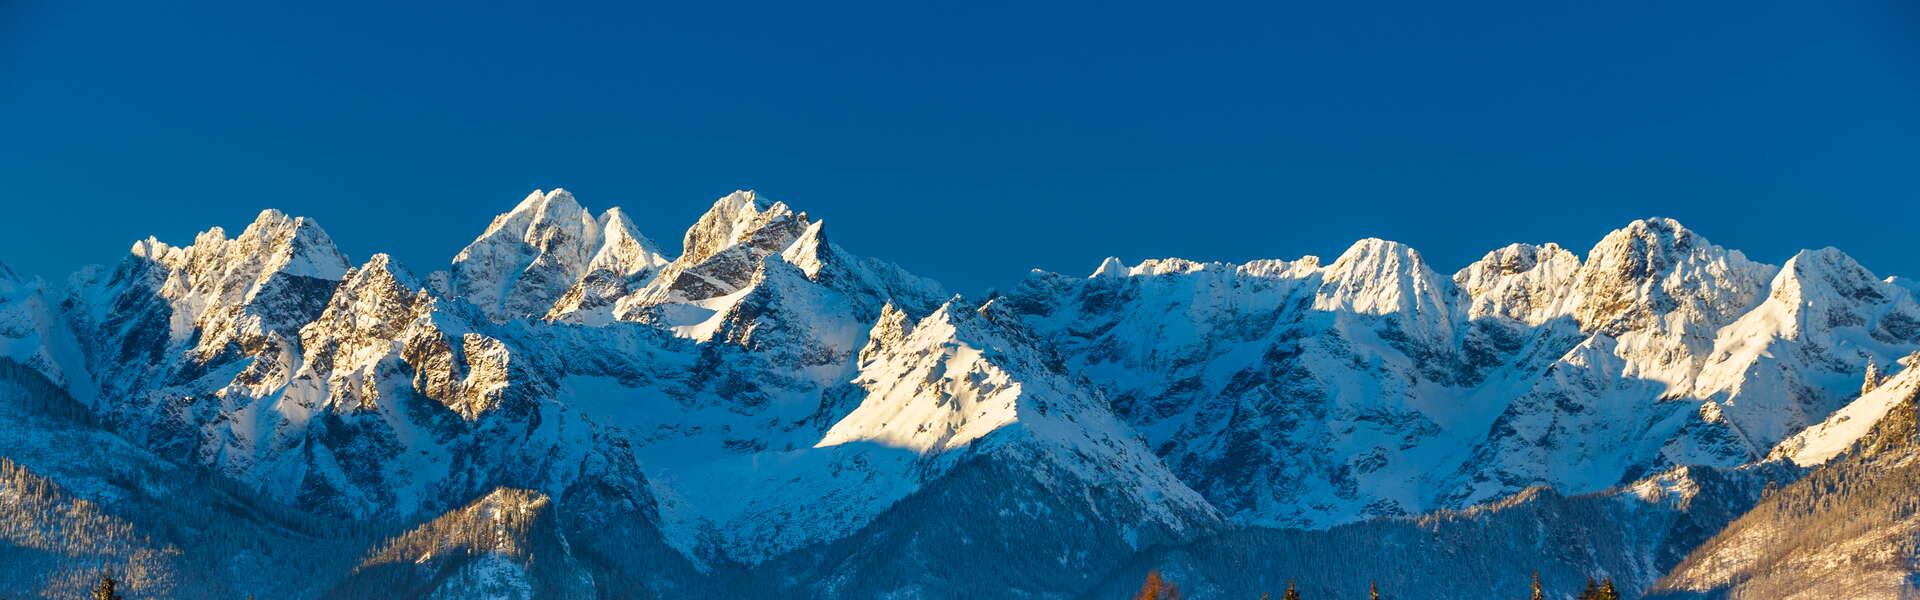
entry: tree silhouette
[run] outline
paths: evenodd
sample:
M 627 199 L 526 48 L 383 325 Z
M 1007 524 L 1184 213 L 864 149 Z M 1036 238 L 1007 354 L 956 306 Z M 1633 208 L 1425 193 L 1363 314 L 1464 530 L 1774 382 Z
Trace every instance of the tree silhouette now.
M 1183 600 L 1184 596 L 1177 585 L 1164 579 L 1156 569 L 1148 573 L 1142 586 L 1135 596 L 1133 600 Z
M 109 576 L 103 575 L 101 579 L 93 589 L 92 594 L 93 600 L 124 600 L 122 596 L 117 593 L 117 582 Z
M 1611 578 L 1606 578 L 1602 581 L 1598 582 L 1589 577 L 1585 586 L 1576 600 L 1619 600 L 1620 596 Z

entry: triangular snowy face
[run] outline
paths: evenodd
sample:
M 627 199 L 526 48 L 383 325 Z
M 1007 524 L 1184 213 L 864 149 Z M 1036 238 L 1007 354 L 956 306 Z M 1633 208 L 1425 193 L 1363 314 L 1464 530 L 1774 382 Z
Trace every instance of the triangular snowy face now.
M 817 446 L 824 447 L 856 442 L 867 442 L 928 455 L 962 447 L 1018 420 L 1022 386 L 1009 372 L 985 358 L 983 351 L 963 341 L 961 327 L 974 327 L 963 307 L 948 303 L 910 329 L 904 329 L 904 313 L 888 305 L 871 335 L 869 345 L 861 354 L 861 373 L 857 382 L 870 391 L 867 400 L 828 431 Z
M 574 312 L 590 301 L 584 280 L 625 283 L 658 269 L 665 262 L 653 244 L 639 233 L 624 213 L 615 209 L 596 219 L 563 189 L 548 192 L 535 191 L 510 211 L 495 218 L 484 233 L 455 257 L 449 276 L 451 291 L 456 298 L 477 308 L 490 319 L 496 321 L 550 316 L 558 303 L 565 304 L 559 315 Z M 568 295 L 576 287 L 583 288 L 579 294 Z
M 738 191 L 721 198 L 686 232 L 683 242 L 683 253 L 679 261 L 687 263 L 699 263 L 733 246 L 751 243 L 765 250 L 778 251 L 773 246 L 784 247 L 791 237 L 783 234 L 790 230 L 795 232 L 806 224 L 807 220 L 805 213 L 795 213 L 784 203 L 767 200 L 751 190 Z M 789 221 L 799 226 L 778 226 L 783 232 L 765 235 L 760 232 Z
M 450 280 L 456 297 L 477 307 L 492 320 L 503 320 L 545 313 L 547 307 L 584 271 L 594 249 L 598 246 L 600 231 L 589 214 L 566 191 L 557 189 L 549 193 L 534 192 L 509 212 L 496 217 L 484 233 L 454 257 Z

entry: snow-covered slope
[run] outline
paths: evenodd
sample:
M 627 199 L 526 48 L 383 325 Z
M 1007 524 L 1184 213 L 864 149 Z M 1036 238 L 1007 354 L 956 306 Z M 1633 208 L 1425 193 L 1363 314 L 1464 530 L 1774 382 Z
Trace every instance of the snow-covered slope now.
M 1857 402 L 1886 407 L 1865 433 L 1853 437 L 1842 455 L 1829 460 L 1798 481 L 1772 490 L 1760 503 L 1692 553 L 1661 582 L 1662 591 L 1678 597 L 1777 598 L 1787 600 L 1830 598 L 1884 599 L 1911 598 L 1920 588 L 1916 586 L 1920 513 L 1913 500 L 1913 490 L 1920 485 L 1920 429 L 1916 428 L 1915 382 L 1911 370 Z M 1799 447 L 1794 459 L 1811 461 L 1826 451 L 1818 444 Z M 1835 436 L 1834 427 L 1828 427 L 1814 437 Z
M 1428 502 L 1420 489 L 1405 482 L 1435 468 L 1431 460 L 1452 455 L 1482 430 L 1491 408 L 1436 401 L 1465 374 L 1463 355 L 1455 350 L 1462 328 L 1453 317 L 1454 284 L 1433 272 L 1413 249 L 1389 242 L 1366 239 L 1324 267 L 1317 258 L 1230 265 L 1171 260 L 1146 262 L 1124 270 L 1111 260 L 1093 278 L 1078 280 L 1036 273 L 1007 300 L 1034 330 L 1051 339 L 1073 368 L 1102 387 L 1118 409 L 1187 482 L 1226 512 L 1245 522 L 1322 526 L 1363 516 L 1420 511 Z
M 71 392 L 91 406 L 98 391 L 76 339 L 62 317 L 44 282 L 21 277 L 0 262 L 0 358 L 31 369 Z
M 907 330 L 903 313 L 888 307 L 861 356 L 861 372 L 856 382 L 868 391 L 866 399 L 825 433 L 817 447 L 868 444 L 926 457 L 957 451 L 1021 454 L 1020 460 L 1052 462 L 1092 485 L 1127 488 L 1137 504 L 1153 510 L 1154 523 L 1179 530 L 1214 519 L 1210 506 L 1174 476 L 1096 396 L 1078 388 L 1070 377 L 1049 365 L 1050 359 L 1018 330 L 1007 325 L 1014 317 L 992 302 L 973 310 L 952 300 Z
M 1800 466 L 1811 467 L 1823 464 L 1844 453 L 1866 435 L 1896 408 L 1920 391 L 1920 369 L 1911 368 L 1920 365 L 1920 355 L 1910 355 L 1897 362 L 1901 369 L 1898 374 L 1882 379 L 1877 369 L 1870 371 L 1860 396 L 1832 414 L 1822 422 L 1802 430 L 1777 445 L 1769 455 L 1769 459 L 1789 461 Z

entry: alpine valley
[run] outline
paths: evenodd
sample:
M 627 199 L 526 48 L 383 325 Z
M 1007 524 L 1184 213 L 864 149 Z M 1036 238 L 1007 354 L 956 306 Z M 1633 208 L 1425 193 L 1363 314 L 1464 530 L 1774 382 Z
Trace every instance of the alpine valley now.
M 1776 266 L 1754 261 L 1666 218 L 1628 222 L 1582 253 L 1551 243 L 1508 245 L 1449 275 L 1398 242 L 1363 239 L 1338 256 L 1228 263 L 1108 258 L 1087 276 L 1034 271 L 1010 291 L 974 299 L 834 243 L 823 219 L 749 191 L 727 194 L 686 231 L 675 255 L 640 233 L 646 211 L 589 210 L 562 189 L 530 194 L 434 271 L 411 271 L 385 255 L 345 256 L 316 222 L 269 209 L 236 235 L 213 227 L 185 245 L 142 239 L 117 266 L 87 268 L 56 284 L 0 269 L 0 595 L 76 599 L 105 574 L 130 598 L 1125 598 L 1155 569 L 1195 598 L 1255 598 L 1294 583 L 1306 598 L 1362 598 L 1372 582 L 1393 599 L 1525 598 L 1536 571 L 1549 597 L 1568 598 L 1589 578 L 1611 578 L 1628 597 L 1900 598 L 1920 583 L 1919 285 L 1875 274 L 1834 248 L 1804 251 Z

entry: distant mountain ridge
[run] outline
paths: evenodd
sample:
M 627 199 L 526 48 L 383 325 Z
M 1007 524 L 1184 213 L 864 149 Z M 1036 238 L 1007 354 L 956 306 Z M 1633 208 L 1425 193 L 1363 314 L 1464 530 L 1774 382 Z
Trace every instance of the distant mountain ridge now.
M 1447 276 L 1407 245 L 1367 238 L 1336 257 L 1225 263 L 1105 260 L 1088 278 L 1035 271 L 1008 294 L 969 300 L 886 262 L 853 254 L 831 241 L 823 220 L 748 190 L 723 196 L 687 231 L 678 257 L 638 233 L 647 213 L 613 208 L 595 213 L 558 189 L 530 193 L 437 271 L 417 276 L 382 254 L 351 262 L 313 221 L 267 210 L 235 238 L 215 227 L 183 247 L 145 239 L 116 267 L 86 269 L 57 286 L 0 269 L 0 361 L 13 470 L 130 517 L 125 526 L 179 553 L 153 581 L 214 578 L 223 592 L 266 584 L 237 572 L 256 558 L 140 518 L 165 508 L 93 462 L 45 449 L 46 414 L 78 414 L 57 431 L 123 446 L 148 470 L 191 473 L 219 488 L 237 540 L 297 557 L 309 546 L 365 552 L 357 561 L 283 574 L 295 596 L 534 597 L 780 594 L 813 597 L 1075 596 L 1109 592 L 1154 563 L 1180 568 L 1226 595 L 1266 580 L 1210 571 L 1190 558 L 1321 547 L 1354 553 L 1356 532 L 1391 536 L 1397 547 L 1341 563 L 1328 577 L 1385 572 L 1387 558 L 1490 551 L 1484 536 L 1533 530 L 1633 536 L 1639 543 L 1581 542 L 1578 552 L 1543 546 L 1484 565 L 1617 575 L 1630 590 L 1645 589 L 1775 486 L 1844 453 L 1892 411 L 1886 386 L 1903 385 L 1920 343 L 1920 306 L 1908 281 L 1877 276 L 1834 248 L 1804 251 L 1778 267 L 1755 262 L 1668 219 L 1634 220 L 1580 255 L 1556 244 L 1510 244 Z M 1502 591 L 1408 576 L 1402 597 L 1458 598 Z M 342 534 L 291 546 L 278 521 L 351 523 Z M 68 590 L 72 575 L 39 558 L 7 578 Z M 135 596 L 192 593 L 132 582 Z

